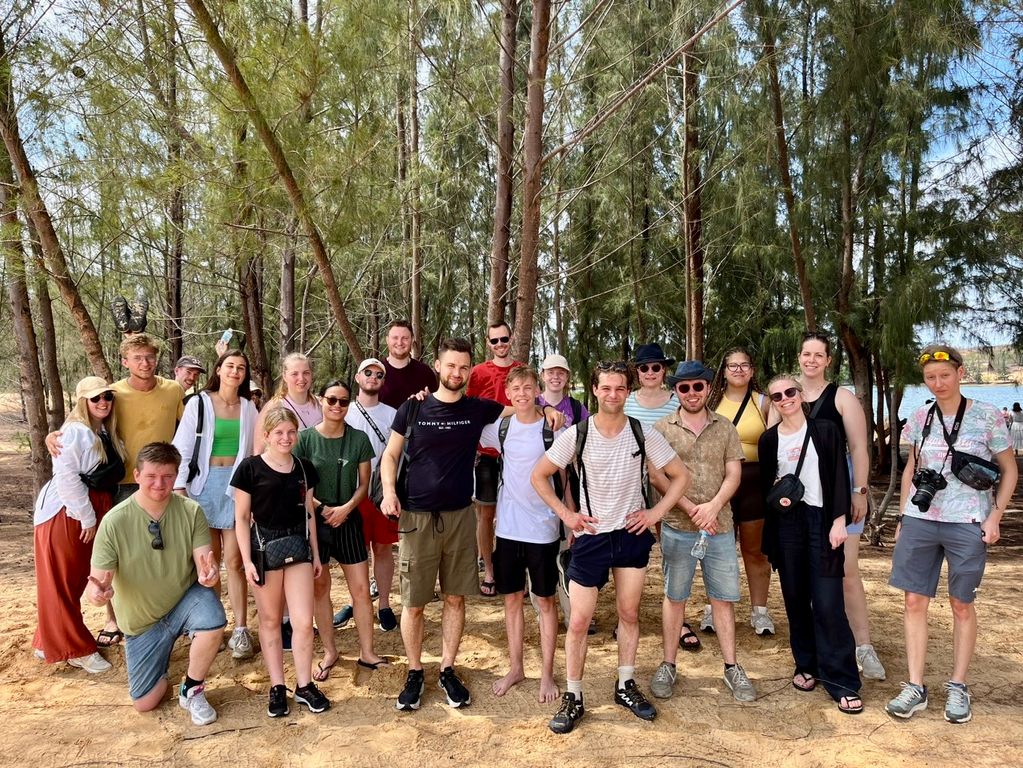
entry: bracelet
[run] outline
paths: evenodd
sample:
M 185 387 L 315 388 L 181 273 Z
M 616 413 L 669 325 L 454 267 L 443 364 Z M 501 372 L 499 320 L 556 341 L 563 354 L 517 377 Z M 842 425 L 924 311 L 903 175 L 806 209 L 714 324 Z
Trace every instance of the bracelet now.
M 903 516 L 902 514 L 897 514 L 894 519 L 895 519 L 896 525 L 900 525 L 902 524 Z

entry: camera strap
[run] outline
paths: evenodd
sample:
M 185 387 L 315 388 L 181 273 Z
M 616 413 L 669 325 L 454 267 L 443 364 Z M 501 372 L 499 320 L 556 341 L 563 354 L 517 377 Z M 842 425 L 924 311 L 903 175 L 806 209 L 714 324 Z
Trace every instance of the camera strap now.
M 946 428 L 943 416 L 940 420 L 943 436 L 948 447 L 940 469 L 944 469 L 945 464 L 953 450 L 961 428 L 966 408 L 967 401 L 965 397 L 960 396 L 960 400 L 951 431 Z M 920 449 L 924 445 L 930 434 L 935 415 L 938 411 L 938 405 L 936 401 L 929 410 L 922 429 L 920 447 L 915 446 L 915 462 L 919 464 Z

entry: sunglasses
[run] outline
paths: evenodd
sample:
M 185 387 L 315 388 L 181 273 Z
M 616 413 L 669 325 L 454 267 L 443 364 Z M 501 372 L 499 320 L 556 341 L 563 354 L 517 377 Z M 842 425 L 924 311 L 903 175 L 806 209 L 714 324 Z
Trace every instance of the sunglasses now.
M 101 401 L 112 402 L 114 399 L 114 393 L 109 391 L 97 395 L 89 398 L 89 401 L 95 404 Z
M 621 361 L 599 361 L 596 366 L 597 371 L 605 372 L 612 371 L 610 372 L 626 373 L 629 369 L 628 363 Z
M 800 391 L 797 387 L 791 387 L 779 392 L 771 393 L 770 396 L 771 400 L 776 403 L 780 402 L 784 399 L 790 399 L 795 398 Z
M 381 380 L 385 377 L 385 373 L 381 371 L 377 371 L 375 372 L 367 369 L 363 372 L 366 378 L 375 378 Z
M 663 367 L 661 363 L 655 363 L 647 364 L 643 363 L 636 366 L 638 371 L 642 373 L 652 372 L 657 373 L 663 370 Z
M 752 368 L 752 364 L 748 362 L 743 362 L 741 363 L 729 363 L 726 365 L 726 369 L 731 372 L 749 372 Z
M 502 344 L 510 342 L 510 336 L 502 336 L 500 337 L 493 337 L 489 338 L 490 345 L 496 345 L 500 343 Z
M 148 532 L 153 537 L 152 546 L 153 550 L 164 550 L 164 542 L 162 538 L 161 530 L 158 522 L 151 520 L 148 525 Z
M 676 389 L 682 394 L 686 394 L 690 392 L 699 393 L 703 391 L 707 387 L 704 381 L 696 381 L 691 384 L 689 383 L 683 382 L 676 385 Z
M 342 398 L 331 396 L 324 396 L 323 400 L 330 406 L 340 405 L 342 407 L 348 407 L 351 401 L 350 398 Z
M 947 352 L 941 350 L 931 353 L 924 353 L 919 358 L 919 363 L 921 366 L 931 361 L 938 361 L 951 362 L 959 365 L 960 363 L 956 360 Z

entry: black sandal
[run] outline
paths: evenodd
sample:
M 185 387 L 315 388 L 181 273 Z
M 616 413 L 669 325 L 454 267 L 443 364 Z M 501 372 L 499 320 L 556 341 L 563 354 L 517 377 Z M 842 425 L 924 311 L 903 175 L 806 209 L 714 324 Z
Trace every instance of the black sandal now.
M 844 714 L 856 715 L 863 712 L 864 706 L 861 698 L 854 694 L 841 697 L 837 702 L 838 710 Z
M 96 646 L 103 648 L 108 648 L 117 644 L 123 640 L 124 636 L 123 632 L 118 629 L 113 631 L 104 629 L 98 633 L 96 640 Z
M 691 626 L 687 623 L 683 623 L 683 630 L 680 636 L 679 643 L 681 649 L 687 651 L 696 652 L 702 649 L 702 643 L 698 635 L 693 632 Z
M 796 671 L 793 676 L 792 683 L 793 687 L 802 692 L 810 692 L 816 689 L 817 683 L 815 676 L 801 671 Z M 803 684 L 797 683 L 797 678 L 803 677 Z

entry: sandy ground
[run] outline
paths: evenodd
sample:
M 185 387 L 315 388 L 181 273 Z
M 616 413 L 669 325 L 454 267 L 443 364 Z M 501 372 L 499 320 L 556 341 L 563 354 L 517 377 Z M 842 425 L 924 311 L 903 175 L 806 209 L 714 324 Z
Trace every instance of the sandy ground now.
M 0 738 L 0 761 L 12 766 L 239 765 L 286 766 L 545 766 L 565 763 L 601 766 L 713 765 L 851 766 L 903 764 L 996 766 L 1023 765 L 1023 645 L 1020 620 L 1023 532 L 1016 509 L 990 559 L 978 605 L 981 630 L 970 681 L 974 698 L 974 721 L 957 727 L 942 721 L 942 684 L 951 670 L 951 619 L 943 584 L 931 609 L 930 664 L 931 707 L 908 722 L 894 722 L 882 710 L 905 676 L 900 595 L 886 586 L 891 548 L 865 550 L 863 567 L 875 644 L 889 672 L 888 681 L 864 683 L 865 712 L 856 718 L 840 714 L 822 689 L 810 694 L 798 693 L 789 683 L 792 666 L 780 593 L 774 581 L 770 603 L 780 634 L 767 640 L 756 637 L 748 624 L 747 598 L 737 606 L 739 657 L 758 688 L 758 701 L 741 705 L 731 698 L 721 679 L 722 659 L 713 635 L 704 635 L 701 653 L 679 653 L 680 680 L 674 700 L 658 703 L 659 715 L 653 724 L 639 721 L 611 701 L 616 664 L 612 588 L 605 590 L 598 609 L 599 632 L 591 640 L 586 679 L 588 714 L 574 733 L 555 737 L 545 726 L 556 706 L 537 704 L 539 659 L 537 630 L 527 622 L 527 680 L 500 700 L 490 693 L 492 683 L 506 671 L 503 612 L 498 600 L 471 599 L 458 667 L 474 696 L 471 707 L 457 711 L 447 707 L 437 687 L 440 603 L 428 607 L 425 651 L 427 687 L 422 710 L 413 714 L 397 713 L 393 705 L 406 671 L 399 632 L 377 633 L 377 651 L 395 659 L 393 669 L 356 673 L 355 627 L 339 631 L 343 659 L 323 688 L 334 708 L 319 716 L 294 707 L 291 716 L 272 722 L 265 714 L 268 679 L 259 656 L 240 663 L 221 653 L 207 678 L 209 698 L 220 714 L 216 724 L 196 728 L 171 697 L 155 712 L 139 716 L 129 703 L 122 646 L 105 652 L 114 669 L 97 677 L 61 664 L 47 666 L 31 656 L 35 601 L 32 559 L 31 482 L 16 412 L 6 409 L 0 416 L 0 708 L 5 733 Z M 660 657 L 660 562 L 656 558 L 650 570 L 642 607 L 638 678 L 645 690 Z M 179 641 L 169 666 L 172 681 L 184 674 L 187 646 Z M 88 625 L 102 627 L 100 610 L 85 606 Z M 347 601 L 342 578 L 336 579 L 335 602 Z M 559 682 L 564 680 L 563 638 L 557 656 Z M 704 594 L 698 579 L 693 603 L 702 607 Z

